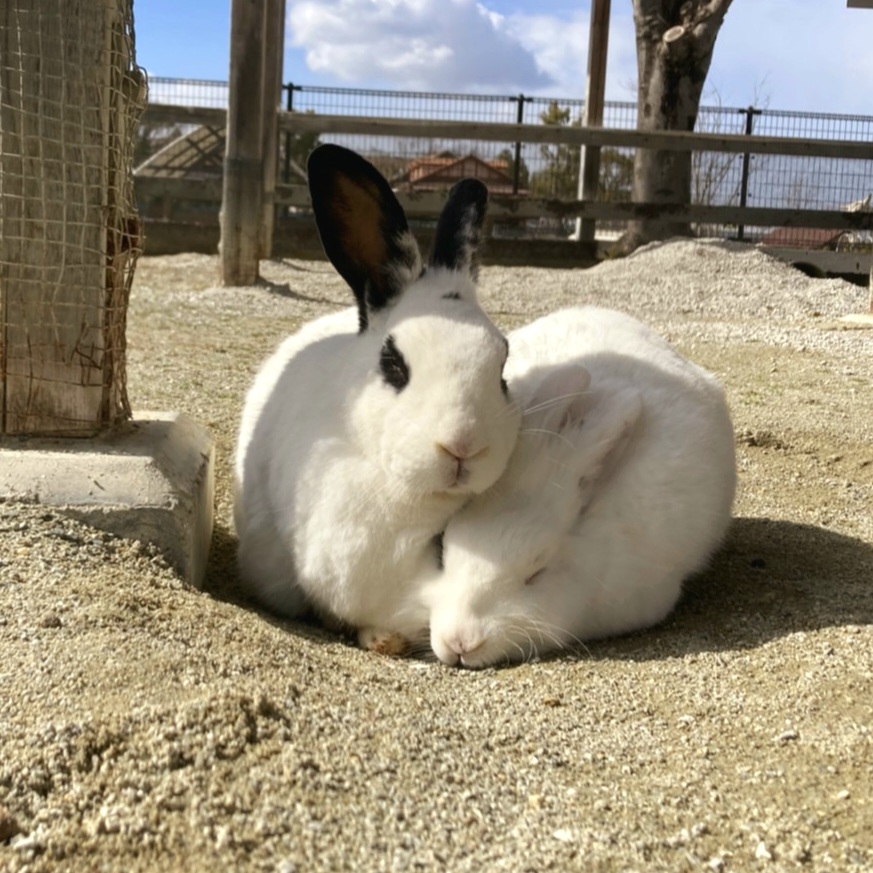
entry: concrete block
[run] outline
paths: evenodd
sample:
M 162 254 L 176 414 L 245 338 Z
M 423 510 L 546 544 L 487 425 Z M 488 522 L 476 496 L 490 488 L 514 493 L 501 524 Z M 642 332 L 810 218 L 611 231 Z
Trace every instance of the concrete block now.
M 203 585 L 214 520 L 214 441 L 207 431 L 191 418 L 179 413 L 137 412 L 132 422 L 118 432 L 91 439 L 29 438 L 0 437 L 0 498 L 49 506 L 112 534 L 155 544 L 185 580 L 198 587 Z

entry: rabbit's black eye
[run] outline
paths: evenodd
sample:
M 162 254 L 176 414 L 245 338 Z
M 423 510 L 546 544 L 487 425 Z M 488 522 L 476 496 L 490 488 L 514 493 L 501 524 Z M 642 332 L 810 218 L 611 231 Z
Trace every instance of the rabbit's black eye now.
M 389 335 L 382 346 L 379 363 L 380 371 L 385 382 L 392 386 L 399 392 L 409 383 L 410 374 L 408 365 L 402 354 L 397 348 L 393 338 Z

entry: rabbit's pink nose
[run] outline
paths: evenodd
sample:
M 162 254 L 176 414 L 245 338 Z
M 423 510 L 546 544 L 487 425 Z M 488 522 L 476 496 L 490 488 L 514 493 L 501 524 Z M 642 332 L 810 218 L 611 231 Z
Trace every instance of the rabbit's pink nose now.
M 435 443 L 438 455 L 451 461 L 453 466 L 450 472 L 451 481 L 447 483 L 450 488 L 466 486 L 471 477 L 471 466 L 475 466 L 476 462 L 487 455 L 489 450 L 487 446 L 481 447 L 468 440 L 461 440 Z
M 445 632 L 432 630 L 431 642 L 433 651 L 441 662 L 449 666 L 470 666 L 469 659 L 486 644 L 484 629 L 472 624 Z
M 465 441 L 458 441 L 449 443 L 437 442 L 437 450 L 453 458 L 459 462 L 474 460 L 479 458 L 487 454 L 488 450 L 487 446 L 479 448 Z
M 479 632 L 474 630 L 470 630 L 448 637 L 445 642 L 448 648 L 463 660 L 464 656 L 469 655 L 481 648 L 485 641 L 484 636 Z

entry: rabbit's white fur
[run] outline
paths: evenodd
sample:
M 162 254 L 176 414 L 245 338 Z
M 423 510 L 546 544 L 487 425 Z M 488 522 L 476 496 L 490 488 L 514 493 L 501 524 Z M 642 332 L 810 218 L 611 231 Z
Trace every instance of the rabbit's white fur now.
M 580 641 L 647 627 L 663 619 L 679 599 L 683 578 L 703 568 L 728 529 L 736 481 L 733 431 L 723 391 L 713 377 L 675 352 L 659 335 L 631 317 L 605 309 L 582 307 L 555 312 L 513 333 L 506 374 L 515 395 L 527 409 L 515 451 L 500 481 L 451 519 L 444 535 L 444 570 L 421 585 L 420 595 L 430 612 L 430 645 L 441 662 L 474 667 L 527 658 Z
M 432 264 L 423 273 L 418 249 L 389 187 L 373 167 L 349 151 L 331 145 L 314 152 L 309 164 L 312 200 L 326 252 L 356 293 L 358 308 L 320 318 L 286 340 L 260 370 L 244 404 L 235 465 L 235 516 L 242 583 L 255 598 L 278 613 L 294 617 L 308 607 L 360 629 L 378 626 L 434 556 L 434 538 L 469 497 L 490 487 L 504 469 L 517 437 L 521 413 L 501 385 L 507 342 L 476 302 L 472 258 L 485 207 L 484 185 L 466 181 L 453 190 L 437 231 Z

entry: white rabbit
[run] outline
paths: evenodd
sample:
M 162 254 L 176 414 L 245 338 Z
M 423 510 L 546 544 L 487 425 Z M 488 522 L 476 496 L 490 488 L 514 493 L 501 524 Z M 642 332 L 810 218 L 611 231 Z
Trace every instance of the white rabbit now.
M 723 391 L 713 377 L 675 352 L 661 337 L 631 317 L 605 309 L 582 307 L 553 313 L 509 335 L 513 353 L 505 372 L 514 394 L 527 409 L 513 456 L 499 481 L 450 520 L 443 539 L 443 572 L 421 583 L 419 596 L 430 611 L 430 645 L 441 662 L 473 667 L 523 659 L 584 640 L 645 628 L 663 619 L 679 599 L 683 578 L 703 568 L 729 527 L 736 477 L 733 431 Z
M 363 642 L 373 644 L 367 628 L 379 628 L 423 563 L 433 562 L 434 538 L 469 497 L 490 487 L 503 471 L 517 437 L 521 414 L 501 376 L 508 352 L 506 339 L 480 308 L 475 291 L 475 254 L 487 201 L 487 188 L 475 179 L 462 180 L 452 189 L 435 231 L 433 252 L 426 270 L 400 205 L 381 174 L 358 154 L 332 144 L 314 150 L 308 164 L 311 201 L 325 252 L 354 292 L 358 308 L 322 317 L 287 339 L 261 369 L 245 401 L 235 463 L 235 521 L 243 586 L 255 598 L 278 613 L 294 617 L 311 606 L 325 616 L 360 629 Z

